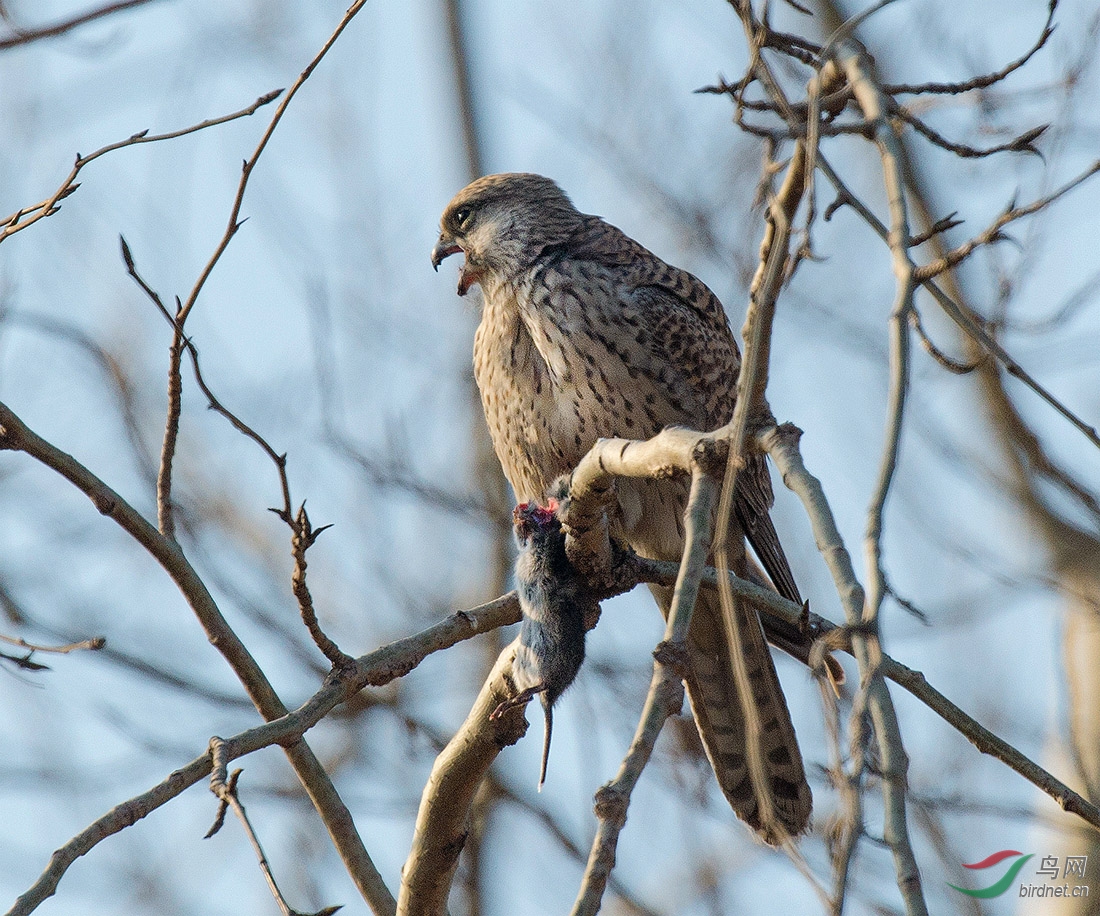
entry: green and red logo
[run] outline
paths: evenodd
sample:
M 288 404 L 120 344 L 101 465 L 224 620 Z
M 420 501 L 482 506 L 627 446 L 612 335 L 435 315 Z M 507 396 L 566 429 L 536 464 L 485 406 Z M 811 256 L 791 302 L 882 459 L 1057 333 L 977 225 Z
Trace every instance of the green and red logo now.
M 1008 859 L 1016 857 L 1016 859 L 999 880 L 985 888 L 975 889 L 964 888 L 947 882 L 949 886 L 959 892 L 972 897 L 986 899 L 999 896 L 1005 892 L 1016 878 L 1026 862 L 1031 858 L 1033 854 L 1026 854 L 1013 850 L 1001 850 L 976 863 L 970 864 L 963 864 L 964 869 L 979 870 L 993 867 Z

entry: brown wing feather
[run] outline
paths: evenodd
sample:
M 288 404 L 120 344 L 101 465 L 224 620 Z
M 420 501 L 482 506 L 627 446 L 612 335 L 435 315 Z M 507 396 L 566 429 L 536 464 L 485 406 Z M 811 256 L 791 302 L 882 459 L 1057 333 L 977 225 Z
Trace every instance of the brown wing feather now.
M 745 662 L 761 727 L 761 747 L 767 761 L 774 810 L 784 830 L 795 835 L 806 828 L 812 803 L 794 731 L 757 614 L 745 602 L 735 602 L 742 645 L 736 650 L 727 642 L 718 595 L 704 592 L 697 603 L 689 643 L 693 670 L 686 683 L 705 748 L 723 789 L 736 812 L 772 842 L 781 836 L 763 821 L 746 760 L 746 723 L 730 653 L 739 650 Z M 584 254 L 605 254 L 604 266 L 615 268 L 623 300 L 638 311 L 641 326 L 634 341 L 660 370 L 662 421 L 710 431 L 729 421 L 733 411 L 741 355 L 721 304 L 707 286 L 687 272 L 671 267 L 612 227 L 594 227 Z M 764 457 L 754 454 L 740 479 L 735 503 L 738 522 L 750 536 L 765 568 L 783 591 L 798 594 L 768 513 L 773 497 Z M 670 519 L 649 500 L 646 516 L 631 540 L 641 552 L 659 553 Z M 653 589 L 661 608 L 667 614 L 670 598 L 668 589 Z M 671 512 L 683 513 L 683 491 Z

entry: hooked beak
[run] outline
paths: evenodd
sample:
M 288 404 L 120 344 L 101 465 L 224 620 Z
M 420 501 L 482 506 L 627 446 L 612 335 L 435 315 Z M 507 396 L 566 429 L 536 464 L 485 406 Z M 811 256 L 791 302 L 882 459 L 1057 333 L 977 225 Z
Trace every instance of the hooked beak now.
M 434 269 L 438 271 L 439 267 L 443 260 L 451 255 L 462 251 L 462 248 L 445 234 L 441 234 L 439 239 L 433 249 L 431 255 L 431 261 Z

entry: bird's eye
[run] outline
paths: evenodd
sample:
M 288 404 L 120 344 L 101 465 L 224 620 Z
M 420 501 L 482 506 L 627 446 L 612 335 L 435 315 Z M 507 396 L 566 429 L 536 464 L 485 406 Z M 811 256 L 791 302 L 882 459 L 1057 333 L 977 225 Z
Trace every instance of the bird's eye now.
M 473 212 L 469 207 L 464 207 L 459 209 L 455 212 L 454 219 L 456 226 L 460 229 L 466 229 L 472 220 Z

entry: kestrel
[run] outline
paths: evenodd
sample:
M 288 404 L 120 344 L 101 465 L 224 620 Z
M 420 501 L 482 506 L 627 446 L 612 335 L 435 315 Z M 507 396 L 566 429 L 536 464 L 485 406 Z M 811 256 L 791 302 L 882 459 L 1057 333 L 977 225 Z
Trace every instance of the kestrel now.
M 730 421 L 741 357 L 722 305 L 708 287 L 690 273 L 670 266 L 602 218 L 580 213 L 554 181 L 535 174 L 515 173 L 484 176 L 460 191 L 446 207 L 431 261 L 436 268 L 450 254 L 465 252 L 457 293 L 480 284 L 484 304 L 474 341 L 474 371 L 494 448 L 519 501 L 542 501 L 557 476 L 571 471 L 599 437 L 650 438 L 671 424 L 709 432 Z M 771 843 L 802 832 L 808 825 L 812 801 L 792 723 L 756 611 L 739 601 L 741 647 L 729 646 L 716 593 L 708 590 L 699 594 L 688 641 L 690 669 L 684 679 L 700 735 L 721 787 L 735 812 Z M 682 480 L 621 480 L 617 485 L 618 511 L 613 532 L 646 558 L 680 561 L 688 485 Z M 781 595 L 802 602 L 768 513 L 774 497 L 763 455 L 751 454 L 738 480 L 734 516 Z M 744 657 L 759 723 L 759 737 L 775 819 L 765 824 L 746 760 L 745 717 L 732 666 L 735 652 Z M 672 598 L 670 588 L 651 588 L 666 615 Z

